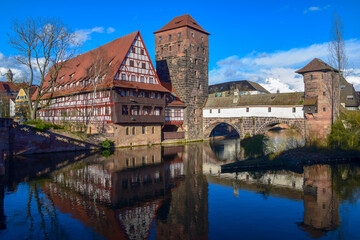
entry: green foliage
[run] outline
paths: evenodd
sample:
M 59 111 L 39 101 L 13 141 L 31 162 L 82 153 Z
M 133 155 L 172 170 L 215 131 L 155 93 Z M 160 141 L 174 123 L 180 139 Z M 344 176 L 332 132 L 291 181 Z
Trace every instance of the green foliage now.
M 246 137 L 241 141 L 241 145 L 243 148 L 245 157 L 254 157 L 263 156 L 265 151 L 265 144 L 268 140 L 268 137 L 264 135 L 256 135 L 252 137 Z
M 37 120 L 30 120 L 25 123 L 25 124 L 32 125 L 34 126 L 36 130 L 43 131 L 45 131 L 51 129 L 63 129 L 63 126 L 58 125 L 51 123 L 43 121 L 39 119 L 35 119 Z
M 336 121 L 332 126 L 331 133 L 328 138 L 328 143 L 330 147 L 334 149 L 351 150 L 360 150 L 360 112 L 350 111 L 342 115 L 341 118 Z
M 101 147 L 101 148 L 105 150 L 114 148 L 114 141 L 112 141 L 108 139 L 107 139 L 103 141 Z

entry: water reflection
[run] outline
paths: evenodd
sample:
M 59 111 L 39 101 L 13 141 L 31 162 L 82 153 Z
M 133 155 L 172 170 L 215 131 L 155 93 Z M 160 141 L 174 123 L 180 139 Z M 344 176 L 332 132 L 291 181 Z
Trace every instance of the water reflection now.
M 60 238 L 151 239 L 192 239 L 223 238 L 222 234 L 208 235 L 213 231 L 210 227 L 212 223 L 221 220 L 217 227 L 227 229 L 233 228 L 238 229 L 247 222 L 252 214 L 251 209 L 262 203 L 266 206 L 265 211 L 253 216 L 259 219 L 267 219 L 260 214 L 278 215 L 274 208 L 278 207 L 284 211 L 280 212 L 294 228 L 292 233 L 302 239 L 307 236 L 311 238 L 327 237 L 329 232 L 337 232 L 342 223 L 340 207 L 343 201 L 351 201 L 355 206 L 359 198 L 360 180 L 360 170 L 359 166 L 341 165 L 336 166 L 320 165 L 308 166 L 298 173 L 285 170 L 239 172 L 235 173 L 221 173 L 221 165 L 234 160 L 234 156 L 239 155 L 238 141 L 220 142 L 215 146 L 211 143 L 191 144 L 184 146 L 158 146 L 116 150 L 113 155 L 106 157 L 96 153 L 75 153 L 29 159 L 15 159 L 9 167 L 10 174 L 0 180 L 0 204 L 1 238 Z M 299 202 L 298 211 L 291 213 L 274 199 L 282 199 L 288 202 Z M 275 221 L 270 229 L 281 239 L 294 238 L 279 230 L 285 227 Z M 265 231 L 264 222 L 257 220 L 254 224 L 258 231 Z M 241 231 L 245 236 L 255 236 L 256 233 L 244 227 Z M 234 154 L 225 154 L 219 159 L 221 142 L 225 144 L 223 149 Z M 209 203 L 218 197 L 222 200 L 216 204 L 220 208 L 211 208 Z M 13 172 L 21 163 L 28 167 L 27 171 Z M 261 197 L 261 201 L 253 197 L 247 199 L 246 191 Z M 230 187 L 232 196 L 226 198 L 222 196 Z M 229 221 L 229 213 L 235 217 L 236 221 Z M 16 201 L 6 200 L 19 195 Z M 228 237 L 237 238 L 239 230 L 235 234 Z M 241 208 L 233 207 L 241 203 Z M 75 220 L 82 226 L 76 225 Z M 230 197 L 232 205 L 228 203 Z M 215 212 L 217 218 L 212 217 Z
M 257 135 L 240 140 L 239 138 L 224 139 L 220 139 L 210 142 L 210 146 L 220 161 L 231 162 L 244 160 L 250 158 L 255 158 L 270 154 L 279 152 L 304 146 L 305 142 L 303 138 L 300 133 L 295 130 L 291 129 L 274 129 L 276 130 L 269 131 L 264 135 Z

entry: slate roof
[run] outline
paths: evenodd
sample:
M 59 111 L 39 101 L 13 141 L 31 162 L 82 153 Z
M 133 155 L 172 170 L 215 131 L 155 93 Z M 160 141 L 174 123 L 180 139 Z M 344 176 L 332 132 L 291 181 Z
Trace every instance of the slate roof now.
M 228 91 L 236 89 L 239 89 L 240 92 L 245 91 L 260 91 L 264 93 L 271 93 L 268 91 L 259 84 L 251 81 L 245 80 L 241 80 L 239 81 L 234 81 L 217 84 L 211 85 L 209 87 L 209 94 L 210 94 L 218 92 Z
M 315 57 L 312 61 L 302 68 L 296 71 L 296 73 L 302 74 L 307 72 L 318 71 L 333 71 L 338 72 L 337 70 L 330 66 L 326 63 L 320 59 L 316 58 Z
M 235 96 L 227 97 L 209 97 L 206 103 L 205 108 L 226 108 L 242 106 L 262 106 L 275 105 L 279 106 L 294 105 L 303 105 L 304 99 L 304 92 L 297 92 L 293 93 L 283 93 L 265 94 L 249 95 L 245 95 L 239 96 L 237 101 L 234 102 Z
M 202 28 L 189 14 L 184 14 L 186 15 L 178 16 L 173 19 L 160 29 L 154 32 L 154 34 L 169 30 L 184 27 L 189 27 L 204 33 L 208 35 L 210 35 L 210 33 L 209 33 Z
M 137 31 L 114 40 L 97 48 L 77 56 L 66 61 L 60 71 L 55 86 L 63 86 L 66 84 L 73 83 L 89 79 L 88 71 L 94 64 L 97 58 L 102 60 L 103 69 L 107 69 L 105 77 L 97 87 L 99 89 L 107 89 L 113 87 L 120 87 L 168 92 L 169 91 L 159 84 L 151 84 L 118 80 L 114 80 L 115 76 L 137 36 L 141 36 L 139 31 Z M 54 92 L 53 97 L 80 92 L 84 92 L 93 90 L 92 83 L 87 86 L 84 83 L 82 87 L 77 86 L 76 89 L 65 89 L 64 91 Z M 48 88 L 50 78 L 49 73 L 45 79 L 44 88 Z M 46 98 L 50 96 L 49 92 L 42 97 Z M 61 81 L 59 80 L 63 77 Z

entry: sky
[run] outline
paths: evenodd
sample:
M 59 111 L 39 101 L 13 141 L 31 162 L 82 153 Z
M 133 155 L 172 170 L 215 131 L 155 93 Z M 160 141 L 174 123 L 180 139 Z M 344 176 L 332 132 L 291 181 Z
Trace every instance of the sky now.
M 0 72 L 3 76 L 10 67 L 18 78 L 23 77 L 25 68 L 17 63 L 14 58 L 18 53 L 8 45 L 12 20 L 17 19 L 21 21 L 28 17 L 53 17 L 58 18 L 76 32 L 81 46 L 80 51 L 85 52 L 132 32 L 140 30 L 146 46 L 154 64 L 155 49 L 153 32 L 159 29 L 173 18 L 188 13 L 207 31 L 211 33 L 209 43 L 209 84 L 238 80 L 250 80 L 261 84 L 271 92 L 303 91 L 304 86 L 302 77 L 294 72 L 316 57 L 328 62 L 328 43 L 330 39 L 331 19 L 336 11 L 344 23 L 344 36 L 349 63 L 347 80 L 354 85 L 356 89 L 360 92 L 360 13 L 360 0 L 289 0 L 215 1 L 124 1 L 120 0 L 114 1 L 103 0 L 99 1 L 26 1 L 20 0 L 16 1 L 0 0 L 0 6 L 2 10 L 0 16 Z M 0 80 L 4 81 L 6 77 L 2 76 Z

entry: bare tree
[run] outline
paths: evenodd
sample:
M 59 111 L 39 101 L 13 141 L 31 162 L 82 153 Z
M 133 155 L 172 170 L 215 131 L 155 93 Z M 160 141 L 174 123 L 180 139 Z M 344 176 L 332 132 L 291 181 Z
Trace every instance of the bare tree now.
M 76 50 L 75 35 L 71 33 L 67 26 L 58 19 L 47 18 L 45 19 L 39 18 L 37 19 L 29 18 L 24 21 L 14 20 L 12 24 L 12 31 L 9 35 L 9 43 L 17 52 L 16 60 L 27 67 L 28 71 L 28 75 L 24 81 L 25 85 L 24 89 L 29 99 L 31 98 L 30 93 L 31 86 L 35 84 L 38 85 L 38 89 L 33 97 L 33 101 L 28 101 L 29 114 L 31 119 L 35 119 L 37 110 L 42 97 L 47 93 L 51 93 L 49 99 L 51 99 L 53 91 L 52 90 L 56 82 L 60 70 L 66 61 L 74 55 Z
M 344 25 L 342 20 L 335 11 L 333 18 L 332 17 L 331 30 L 330 41 L 328 45 L 329 53 L 329 62 L 336 70 L 331 75 L 330 82 L 326 85 L 328 85 L 330 94 L 331 110 L 332 115 L 331 120 L 332 126 L 337 113 L 338 112 L 334 110 L 339 106 L 336 106 L 336 99 L 340 97 L 340 91 L 339 87 L 344 71 L 347 67 L 348 63 L 345 47 L 345 41 L 343 35 L 344 29 Z

